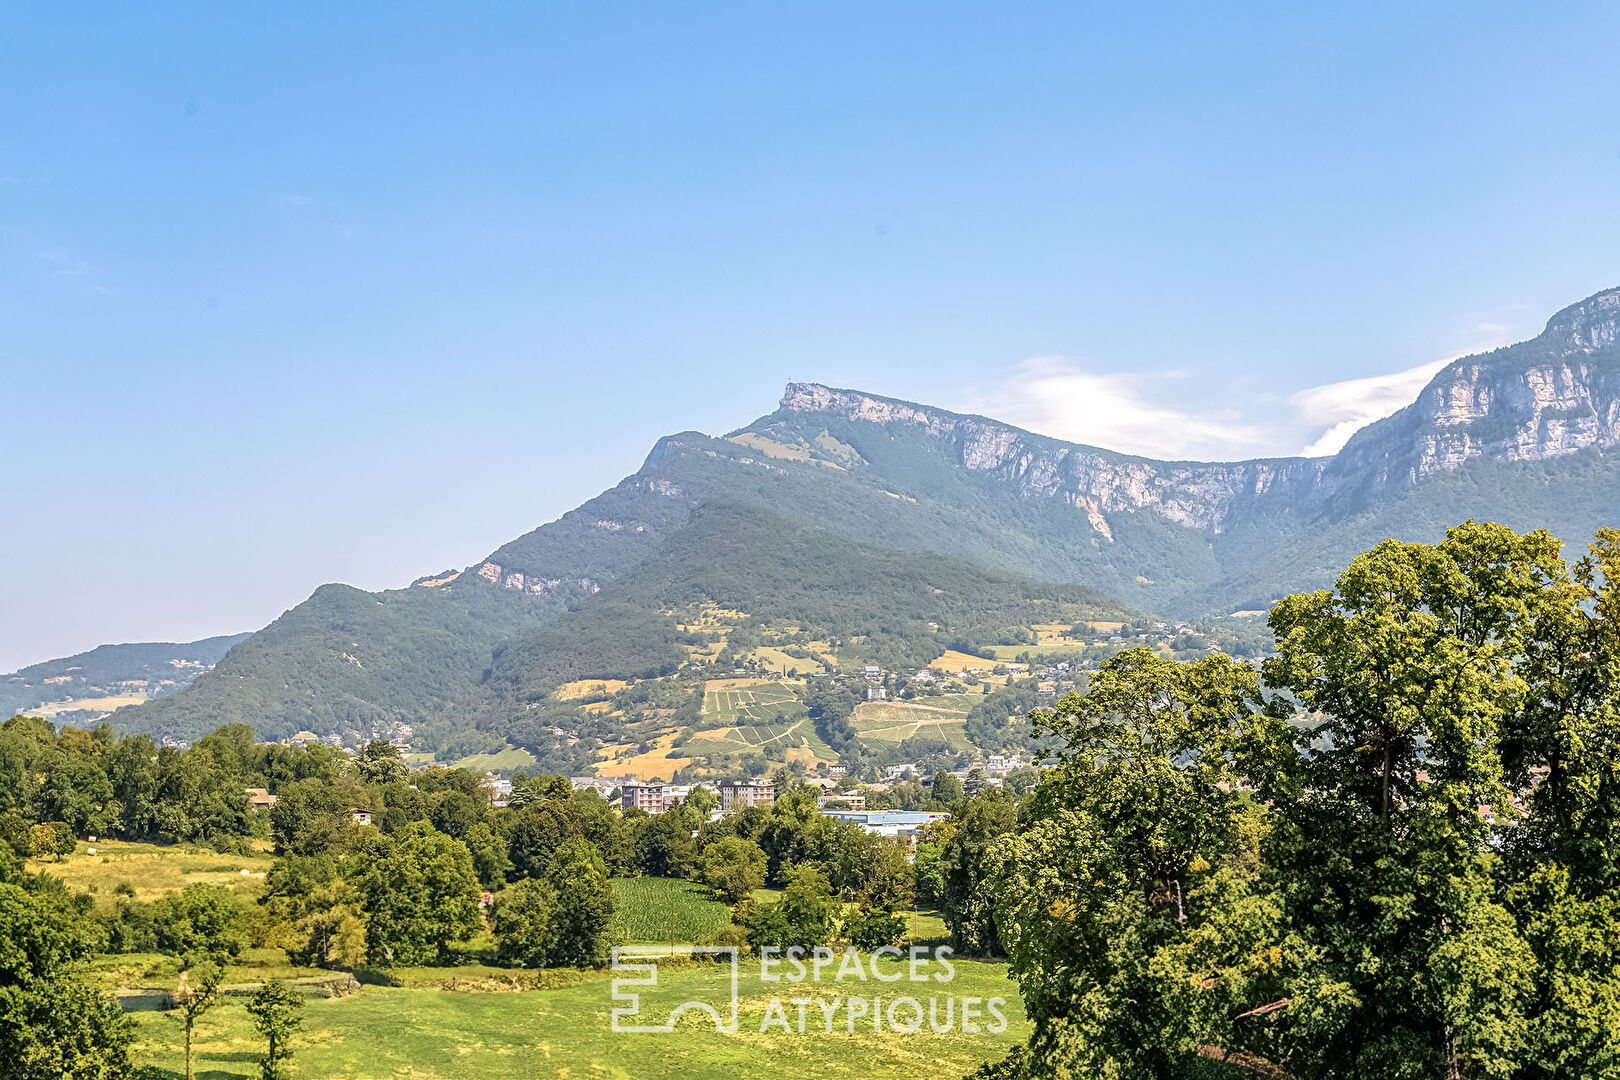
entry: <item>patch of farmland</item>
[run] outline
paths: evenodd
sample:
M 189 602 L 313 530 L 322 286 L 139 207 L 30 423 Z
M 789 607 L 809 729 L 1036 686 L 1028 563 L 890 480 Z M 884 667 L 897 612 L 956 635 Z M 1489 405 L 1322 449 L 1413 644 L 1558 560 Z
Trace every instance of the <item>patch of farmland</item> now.
M 668 757 L 679 729 L 672 729 L 661 734 L 651 741 L 649 751 L 638 754 L 639 743 L 607 747 L 598 752 L 602 755 L 596 766 L 597 775 L 634 775 L 644 779 L 671 779 L 675 771 L 691 763 L 691 757 Z
M 611 882 L 615 900 L 613 924 L 617 940 L 624 943 L 644 943 L 661 942 L 700 943 L 709 941 L 730 923 L 730 911 L 726 905 L 714 899 L 712 891 L 694 882 L 654 877 L 614 878 Z
M 535 764 L 537 760 L 530 752 L 524 749 L 508 746 L 500 751 L 473 755 L 461 759 L 454 763 L 455 767 L 467 769 L 474 772 L 497 772 L 526 768 Z
M 773 670 L 787 674 L 810 675 L 824 673 L 824 665 L 814 659 L 792 657 L 780 648 L 762 646 L 754 649 L 751 655 L 756 661 Z
M 888 742 L 898 742 L 925 731 L 937 733 L 953 745 L 966 746 L 967 741 L 963 732 L 963 723 L 977 695 L 954 694 L 927 698 L 914 702 L 865 702 L 857 706 L 852 722 L 859 736 L 864 739 Z
M 949 672 L 959 672 L 974 668 L 988 670 L 996 665 L 996 660 L 988 657 L 977 656 L 954 650 L 948 650 L 939 657 L 930 662 L 929 667 Z
M 791 688 L 782 683 L 761 680 L 750 686 L 718 686 L 712 681 L 705 695 L 702 716 L 704 726 L 739 726 L 778 723 L 803 713 L 803 705 Z
M 558 686 L 553 696 L 556 700 L 572 700 L 604 694 L 611 695 L 625 688 L 629 684 L 623 680 L 609 679 L 593 679 L 569 682 Z
M 1090 642 L 1076 641 L 1043 643 L 1037 646 L 1023 645 L 1004 645 L 992 646 L 987 650 L 1000 662 L 1012 663 L 1016 661 L 1018 656 L 1025 653 L 1037 654 L 1043 657 L 1058 656 L 1077 660 L 1082 659 Z
M 223 886 L 244 897 L 257 897 L 273 861 L 269 851 L 256 849 L 245 855 L 224 854 L 187 844 L 160 845 L 102 839 L 95 843 L 80 842 L 72 855 L 53 861 L 28 860 L 26 869 L 59 878 L 75 889 L 94 892 L 102 905 L 111 907 L 116 887 L 126 882 L 133 888 L 137 899 L 147 901 L 197 883 Z
M 676 1036 L 656 1037 L 615 1035 L 608 1021 L 612 972 L 554 972 L 558 986 L 524 993 L 482 993 L 439 988 L 442 983 L 470 972 L 488 977 L 511 973 L 472 966 L 449 969 L 395 969 L 395 979 L 409 986 L 368 986 L 362 993 L 308 1001 L 291 1063 L 295 1077 L 433 1077 L 448 1080 L 534 1080 L 541 1077 L 635 1077 L 639 1080 L 714 1080 L 753 1076 L 792 1080 L 858 1077 L 880 1079 L 965 1076 L 987 1062 L 999 1062 L 1032 1031 L 1005 965 L 953 958 L 954 978 L 939 993 L 953 998 L 955 1022 L 943 1034 L 874 1032 L 869 1020 L 846 1034 L 842 1013 L 833 1034 L 821 1038 L 820 1011 L 811 1007 L 806 1035 L 767 1024 L 767 1003 L 785 991 L 781 983 L 763 981 L 759 964 L 740 965 L 738 1033 L 727 1034 L 684 1013 Z M 199 1025 L 194 1047 L 203 1075 L 220 1080 L 257 1077 L 264 1046 L 240 997 L 224 999 Z M 692 964 L 661 968 L 656 987 L 642 987 L 641 1014 L 668 1017 L 679 1004 L 731 991 L 724 965 Z M 157 1075 L 182 1076 L 183 1048 L 172 1013 L 149 1011 L 130 1014 L 137 1033 L 136 1057 Z M 983 1014 L 979 1031 L 962 1031 L 962 1001 L 1004 998 L 1007 1029 L 992 1033 Z M 905 979 L 907 959 L 878 961 L 888 978 Z

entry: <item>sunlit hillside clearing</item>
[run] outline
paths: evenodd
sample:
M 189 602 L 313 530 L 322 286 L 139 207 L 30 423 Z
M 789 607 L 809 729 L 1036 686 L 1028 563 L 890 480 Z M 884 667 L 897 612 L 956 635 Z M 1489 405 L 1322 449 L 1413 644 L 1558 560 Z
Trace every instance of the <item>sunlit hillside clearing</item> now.
M 598 752 L 602 755 L 597 765 L 597 774 L 606 776 L 633 775 L 646 779 L 671 779 L 676 771 L 691 763 L 692 757 L 667 757 L 679 733 L 677 729 L 671 729 L 660 734 L 648 742 L 650 749 L 643 753 L 638 750 L 642 743 L 618 745 L 605 748 Z
M 91 698 L 85 698 L 51 702 L 28 708 L 25 714 L 45 719 L 51 719 L 66 713 L 83 711 L 103 715 L 122 707 L 141 704 L 148 699 L 142 695 L 119 695 Z
M 754 649 L 751 655 L 755 661 L 772 670 L 781 672 L 785 675 L 792 674 L 803 676 L 824 673 L 825 667 L 815 659 L 792 657 L 779 648 L 763 646 Z
M 191 845 L 161 845 L 98 840 L 95 844 L 81 842 L 74 853 L 60 861 L 29 860 L 27 869 L 60 878 L 76 889 L 90 891 L 101 905 L 111 905 L 118 884 L 128 882 L 139 900 L 149 900 L 194 883 L 222 885 L 249 896 L 257 896 L 273 860 L 266 850 L 244 855 L 223 854 Z
M 930 662 L 929 667 L 939 670 L 956 673 L 972 669 L 980 669 L 988 671 L 998 663 L 995 659 L 973 655 L 954 650 L 947 650 L 944 654 Z
M 472 755 L 455 762 L 455 766 L 474 772 L 497 772 L 528 768 L 536 763 L 537 759 L 526 749 L 509 746 L 497 752 Z
M 622 680 L 612 679 L 575 680 L 560 685 L 552 695 L 558 701 L 574 700 L 606 694 L 611 695 L 630 685 Z

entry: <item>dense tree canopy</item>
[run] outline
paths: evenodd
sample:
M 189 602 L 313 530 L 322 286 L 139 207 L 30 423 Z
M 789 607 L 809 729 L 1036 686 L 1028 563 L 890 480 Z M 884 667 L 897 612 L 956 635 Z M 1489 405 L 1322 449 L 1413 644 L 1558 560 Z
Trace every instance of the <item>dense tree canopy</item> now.
M 1620 952 L 1612 887 L 1620 870 L 1619 761 L 1620 628 L 1614 583 L 1620 579 L 1620 534 L 1601 532 L 1588 557 L 1568 565 L 1552 537 L 1468 522 L 1435 546 L 1385 541 L 1354 560 L 1332 589 L 1283 599 L 1269 617 L 1278 645 L 1260 680 L 1250 668 L 1218 655 L 1184 665 L 1136 649 L 1107 662 L 1084 696 L 1060 701 L 1048 725 L 1065 749 L 1024 809 L 1019 828 L 992 847 L 985 861 L 997 883 L 996 922 L 1036 1029 L 1030 1045 L 992 1071 L 1000 1075 L 1192 1076 L 1224 1057 L 1298 1077 L 1620 1077 Z

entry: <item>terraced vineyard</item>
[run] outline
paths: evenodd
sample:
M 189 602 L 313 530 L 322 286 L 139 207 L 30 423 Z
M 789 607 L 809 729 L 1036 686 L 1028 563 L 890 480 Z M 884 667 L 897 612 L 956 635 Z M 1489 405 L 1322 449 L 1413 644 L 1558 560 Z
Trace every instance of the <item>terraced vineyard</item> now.
M 773 762 L 797 757 L 835 761 L 837 756 L 816 733 L 803 704 L 791 686 L 767 679 L 711 680 L 706 691 L 701 726 L 687 745 L 693 753 L 762 753 Z
M 710 682 L 706 691 L 702 714 L 704 727 L 774 726 L 804 715 L 803 704 L 792 688 L 782 683 L 760 680 L 716 680 Z
M 861 703 L 856 709 L 853 724 L 862 739 L 896 743 L 923 732 L 936 733 L 954 746 L 967 747 L 962 725 L 979 695 L 969 694 L 949 694 L 910 701 Z

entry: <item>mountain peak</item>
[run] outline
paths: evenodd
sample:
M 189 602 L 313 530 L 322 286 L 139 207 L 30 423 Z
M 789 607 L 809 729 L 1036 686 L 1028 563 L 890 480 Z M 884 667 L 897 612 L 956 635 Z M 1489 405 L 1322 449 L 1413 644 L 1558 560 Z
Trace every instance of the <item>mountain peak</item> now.
M 1589 351 L 1615 344 L 1620 338 L 1620 288 L 1612 288 L 1598 293 L 1555 314 L 1550 318 L 1542 335 L 1543 339 L 1567 351 Z
M 914 409 L 921 408 L 913 403 L 882 397 L 864 391 L 832 387 L 818 383 L 789 381 L 779 405 L 782 410 L 797 412 L 843 411 L 868 405 L 899 405 Z
M 779 403 L 779 409 L 797 412 L 809 412 L 822 411 L 834 407 L 841 396 L 849 395 L 849 391 L 840 391 L 818 383 L 789 381 L 786 385 L 784 393 Z
M 779 406 L 781 411 L 799 413 L 830 412 L 848 419 L 884 423 L 894 421 L 926 422 L 934 416 L 957 416 L 944 410 L 932 409 L 910 402 L 876 395 L 856 390 L 836 388 L 814 383 L 789 382 Z

